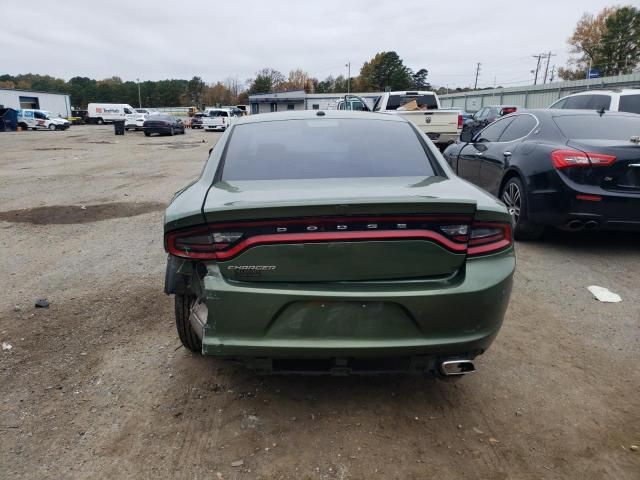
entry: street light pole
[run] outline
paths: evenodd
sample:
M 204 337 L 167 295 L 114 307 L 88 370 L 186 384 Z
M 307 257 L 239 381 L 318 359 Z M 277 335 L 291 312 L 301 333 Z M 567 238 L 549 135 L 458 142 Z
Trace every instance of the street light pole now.
M 141 79 L 137 78 L 138 88 L 139 106 L 139 108 L 142 108 L 141 101 L 141 93 L 140 84 L 140 80 Z
M 350 62 L 349 62 L 344 66 L 348 67 L 348 71 L 347 88 L 347 94 L 351 93 L 350 92 Z

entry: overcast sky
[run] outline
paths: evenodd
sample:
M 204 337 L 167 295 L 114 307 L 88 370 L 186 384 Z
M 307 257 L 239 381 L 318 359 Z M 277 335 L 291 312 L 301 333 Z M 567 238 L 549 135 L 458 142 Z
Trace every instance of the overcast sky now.
M 530 84 L 536 60 L 531 55 L 550 51 L 555 54 L 550 64 L 562 67 L 568 56 L 567 40 L 581 15 L 586 11 L 594 13 L 617 2 L 598 0 L 510 0 L 462 0 L 443 2 L 420 0 L 323 0 L 319 1 L 299 0 L 235 0 L 231 1 L 103 0 L 15 1 L 1 0 L 0 74 L 37 73 L 68 79 L 74 76 L 87 76 L 99 79 L 116 75 L 126 80 L 152 80 L 200 76 L 208 83 L 234 76 L 243 81 L 265 66 L 286 73 L 299 66 L 321 80 L 330 75 L 347 74 L 345 64 L 350 60 L 353 75 L 358 74 L 361 65 L 377 52 L 395 50 L 410 68 L 428 68 L 430 81 L 435 85 L 454 87 L 473 85 L 476 62 L 482 62 L 478 86 Z

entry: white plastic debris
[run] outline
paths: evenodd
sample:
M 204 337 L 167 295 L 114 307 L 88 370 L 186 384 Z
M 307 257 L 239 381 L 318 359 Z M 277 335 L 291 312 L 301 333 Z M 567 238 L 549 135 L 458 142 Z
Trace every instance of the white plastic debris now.
M 1 347 L 3 351 L 8 351 L 12 349 L 13 348 L 11 344 L 7 342 L 2 342 L 2 347 Z
M 621 302 L 621 297 L 617 294 L 612 292 L 606 288 L 598 286 L 593 285 L 586 288 L 594 295 L 596 299 L 602 302 L 610 303 L 614 303 Z

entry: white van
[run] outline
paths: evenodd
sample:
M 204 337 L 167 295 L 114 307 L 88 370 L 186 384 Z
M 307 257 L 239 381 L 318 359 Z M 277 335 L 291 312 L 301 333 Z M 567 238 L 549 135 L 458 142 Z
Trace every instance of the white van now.
M 69 128 L 70 122 L 65 119 L 51 116 L 49 112 L 35 109 L 19 109 L 17 112 L 17 122 L 20 127 L 24 129 L 30 129 L 35 130 L 39 129 L 60 130 L 65 130 Z
M 139 115 L 133 107 L 127 104 L 90 103 L 87 108 L 88 112 L 88 122 L 101 125 L 105 123 L 110 123 L 119 120 L 125 120 L 125 128 L 127 129 L 136 127 L 136 119 Z

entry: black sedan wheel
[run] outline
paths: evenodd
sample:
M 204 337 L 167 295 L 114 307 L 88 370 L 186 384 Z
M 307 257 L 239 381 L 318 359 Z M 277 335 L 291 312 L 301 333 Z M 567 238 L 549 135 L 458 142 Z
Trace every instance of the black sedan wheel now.
M 501 195 L 501 199 L 507 207 L 514 220 L 515 227 L 514 234 L 516 239 L 521 240 L 534 240 L 539 238 L 544 231 L 544 227 L 529 222 L 527 212 L 527 201 L 526 192 L 520 179 L 516 177 L 509 179 L 503 188 Z

